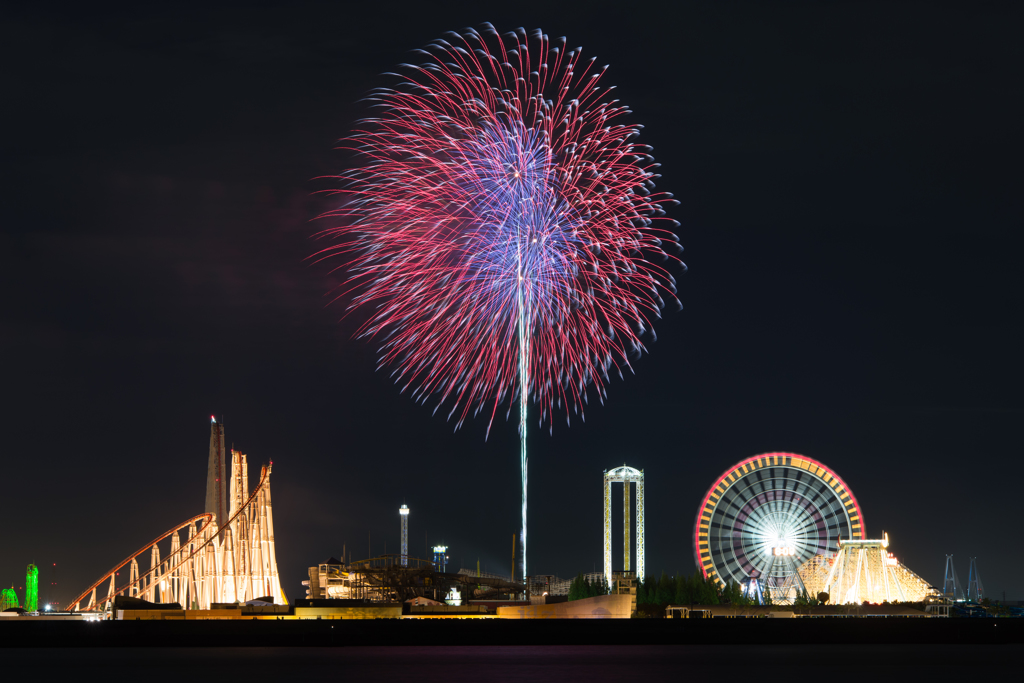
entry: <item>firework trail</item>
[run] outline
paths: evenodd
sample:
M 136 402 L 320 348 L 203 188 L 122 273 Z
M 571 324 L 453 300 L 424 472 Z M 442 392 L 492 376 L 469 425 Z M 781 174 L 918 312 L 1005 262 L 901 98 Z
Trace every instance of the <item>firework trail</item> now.
M 341 176 L 340 207 L 326 214 L 336 225 L 319 234 L 331 241 L 316 257 L 345 256 L 349 279 L 340 297 L 370 313 L 357 334 L 379 344 L 380 367 L 389 367 L 402 391 L 445 408 L 458 429 L 470 413 L 486 412 L 488 433 L 498 411 L 508 398 L 506 418 L 518 398 L 523 498 L 522 571 L 526 577 L 527 399 L 536 403 L 538 424 L 552 426 L 554 412 L 582 415 L 590 391 L 603 403 L 610 376 L 631 369 L 630 360 L 645 350 L 642 337 L 653 334 L 649 319 L 659 316 L 667 298 L 677 305 L 674 280 L 664 265 L 680 262 L 664 248 L 681 251 L 662 206 L 675 203 L 670 194 L 653 192 L 656 167 L 648 147 L 634 142 L 642 126 L 620 122 L 628 112 L 601 82 L 605 69 L 538 31 L 498 34 L 490 24 L 450 34 L 417 52 L 422 63 L 402 65 L 393 87 L 377 89 L 368 98 L 376 116 L 362 120 L 343 145 L 359 157 L 359 165 Z

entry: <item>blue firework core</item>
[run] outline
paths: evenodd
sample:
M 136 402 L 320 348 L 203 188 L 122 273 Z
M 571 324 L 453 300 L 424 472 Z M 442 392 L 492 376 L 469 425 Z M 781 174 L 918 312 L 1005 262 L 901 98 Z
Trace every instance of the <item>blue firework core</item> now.
M 465 144 L 460 162 L 468 173 L 464 189 L 470 216 L 467 227 L 467 258 L 474 261 L 473 276 L 490 290 L 488 301 L 495 314 L 516 316 L 516 293 L 521 286 L 529 305 L 530 327 L 540 324 L 569 299 L 571 293 L 566 282 L 566 271 L 575 272 L 578 256 L 577 215 L 563 197 L 558 180 L 559 168 L 543 133 L 521 126 L 499 124 L 483 127 L 476 138 Z

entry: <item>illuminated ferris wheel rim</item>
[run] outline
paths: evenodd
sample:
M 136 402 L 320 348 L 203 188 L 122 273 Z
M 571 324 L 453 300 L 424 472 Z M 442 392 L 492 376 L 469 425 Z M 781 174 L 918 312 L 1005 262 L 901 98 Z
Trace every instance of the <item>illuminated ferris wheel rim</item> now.
M 709 576 L 709 563 L 714 570 L 714 565 L 702 556 L 702 543 L 708 545 L 708 533 L 704 533 L 702 542 L 701 525 L 702 517 L 707 514 L 710 522 L 709 502 L 717 490 L 719 500 L 743 476 L 761 468 L 776 467 L 804 470 L 828 482 L 829 478 L 837 483 L 833 488 L 841 502 L 843 493 L 849 497 L 856 518 L 851 520 L 851 536 L 855 536 L 855 540 L 865 538 L 865 527 L 860 506 L 853 492 L 843 479 L 830 468 L 815 459 L 799 454 L 787 452 L 770 452 L 755 455 L 740 461 L 724 471 L 708 489 L 697 512 L 694 525 L 693 542 L 695 562 L 705 577 Z M 705 552 L 710 556 L 710 548 L 706 547 Z M 856 531 L 852 530 L 853 525 L 857 527 Z M 717 499 L 711 508 L 717 505 Z

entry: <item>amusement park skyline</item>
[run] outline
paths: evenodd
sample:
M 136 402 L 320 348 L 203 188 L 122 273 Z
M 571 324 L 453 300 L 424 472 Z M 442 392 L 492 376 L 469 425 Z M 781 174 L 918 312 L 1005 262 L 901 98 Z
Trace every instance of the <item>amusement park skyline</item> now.
M 568 577 L 602 568 L 602 473 L 624 464 L 644 471 L 646 572 L 694 572 L 693 523 L 712 483 L 736 464 L 762 453 L 796 453 L 829 467 L 855 495 L 867 539 L 890 535 L 893 552 L 925 579 L 941 586 L 946 554 L 953 554 L 962 581 L 973 556 L 993 598 L 1024 599 L 1019 573 L 1024 551 L 1004 538 L 1020 514 L 1011 489 L 1024 475 L 1020 449 L 1024 282 L 1016 258 L 1022 214 L 1021 56 L 1014 29 L 1024 17 L 1019 6 L 691 2 L 640 15 L 609 2 L 572 10 L 539 3 L 483 10 L 473 3 L 381 9 L 307 3 L 266 3 L 241 11 L 216 1 L 199 10 L 30 7 L 9 12 L 4 56 L 16 66 L 4 134 L 0 268 L 5 282 L 0 322 L 6 406 L 1 412 L 9 485 L 0 504 L 8 529 L 0 562 L 0 584 L 19 582 L 30 562 L 40 567 L 40 599 L 70 600 L 148 538 L 203 512 L 210 414 L 225 425 L 226 446 L 247 454 L 252 471 L 272 460 L 277 563 L 287 597 L 301 597 L 306 568 L 345 551 L 354 559 L 399 551 L 400 505 L 409 505 L 409 555 L 420 558 L 438 542 L 450 546 L 450 565 L 508 574 L 513 563 L 510 539 L 520 528 L 520 449 L 516 414 L 500 410 L 485 441 L 489 419 L 468 417 L 461 429 L 400 391 L 377 365 L 377 349 L 353 336 L 370 314 L 329 304 L 344 274 L 312 259 L 319 215 L 334 208 L 326 190 L 352 159 L 333 147 L 368 110 L 358 101 L 415 48 L 467 26 L 540 28 L 597 58 L 661 167 L 658 185 L 682 203 L 670 209 L 689 272 L 675 272 L 682 311 L 666 308 L 632 374 L 610 380 L 603 406 L 592 392 L 585 418 L 530 431 L 530 572 Z M 59 567 L 57 595 L 47 593 L 52 563 Z M 616 508 L 612 531 L 622 538 L 622 516 Z

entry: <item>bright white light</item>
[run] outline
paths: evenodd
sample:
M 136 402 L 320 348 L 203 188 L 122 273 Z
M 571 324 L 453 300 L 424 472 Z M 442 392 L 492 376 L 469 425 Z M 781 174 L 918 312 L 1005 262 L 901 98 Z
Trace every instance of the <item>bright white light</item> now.
M 410 511 L 407 505 L 403 504 L 400 509 L 399 511 L 401 515 L 408 515 Z

